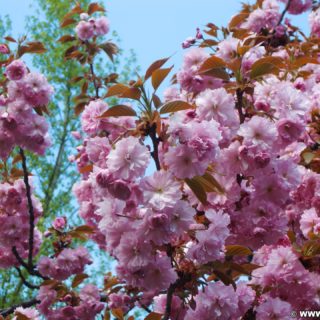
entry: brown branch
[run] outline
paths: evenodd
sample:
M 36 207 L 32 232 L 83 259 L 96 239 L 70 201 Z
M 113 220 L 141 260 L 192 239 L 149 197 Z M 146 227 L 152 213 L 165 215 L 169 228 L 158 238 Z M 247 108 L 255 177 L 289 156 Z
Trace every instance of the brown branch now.
M 161 165 L 160 165 L 158 148 L 159 144 L 159 139 L 156 134 L 156 124 L 153 124 L 151 128 L 150 127 L 149 135 L 152 141 L 153 145 L 153 151 L 151 152 L 151 156 L 153 157 L 156 167 L 158 171 L 161 170 Z
M 243 91 L 241 89 L 237 89 L 236 93 L 237 97 L 236 107 L 238 111 L 240 122 L 241 125 L 245 120 L 245 116 L 243 112 Z
M 39 303 L 40 301 L 34 298 L 28 301 L 22 302 L 18 304 L 16 304 L 8 308 L 0 310 L 0 315 L 4 317 L 6 317 L 14 312 L 16 308 L 21 307 L 26 308 L 31 307 Z
M 31 190 L 29 182 L 28 172 L 25 154 L 24 155 L 24 151 L 21 147 L 20 149 L 20 153 L 22 160 L 22 164 L 24 176 L 24 181 L 26 188 L 26 194 L 28 203 L 29 213 L 29 245 L 28 260 L 28 264 L 29 268 L 33 269 L 33 249 L 35 220 L 34 211 L 31 195 Z
M 31 289 L 37 289 L 41 288 L 37 285 L 34 285 L 27 281 L 23 275 L 21 271 L 18 267 L 15 267 L 15 269 L 16 269 L 18 273 L 20 278 L 21 278 L 23 284 L 27 287 Z
M 173 296 L 176 289 L 183 286 L 191 280 L 191 275 L 189 274 L 183 273 L 174 283 L 169 286 L 167 293 L 167 298 L 165 312 L 164 316 L 163 316 L 162 320 L 169 320 L 171 311 L 172 301 Z
M 292 0 L 288 0 L 287 4 L 284 10 L 281 15 L 277 25 L 278 26 L 281 24 L 284 17 L 287 12 L 288 11 L 291 4 Z
M 91 73 L 93 80 L 93 82 L 95 90 L 95 94 L 97 99 L 99 98 L 99 87 L 96 81 L 96 76 L 94 70 L 93 63 L 91 63 L 89 64 Z

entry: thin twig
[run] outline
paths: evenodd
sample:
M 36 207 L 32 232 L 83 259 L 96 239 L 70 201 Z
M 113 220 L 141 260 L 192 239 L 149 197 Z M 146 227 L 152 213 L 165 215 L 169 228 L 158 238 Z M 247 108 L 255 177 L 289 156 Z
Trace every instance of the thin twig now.
M 89 64 L 90 68 L 91 74 L 93 78 L 93 82 L 95 89 L 96 98 L 98 99 L 99 97 L 99 87 L 97 83 L 96 82 L 96 75 L 95 75 L 93 63 L 91 63 Z
M 287 4 L 284 10 L 281 15 L 277 25 L 278 26 L 281 24 L 284 17 L 287 12 L 288 11 L 291 4 L 292 0 L 288 0 Z
M 28 203 L 29 211 L 29 245 L 28 260 L 28 264 L 29 268 L 33 269 L 33 254 L 34 230 L 35 224 L 34 219 L 35 221 L 34 210 L 31 195 L 31 190 L 29 182 L 28 172 L 25 154 L 22 148 L 20 148 L 20 153 L 22 160 L 22 164 L 24 176 L 24 181 L 26 188 L 26 194 Z
M 28 282 L 23 275 L 21 271 L 18 267 L 15 267 L 15 269 L 16 269 L 18 273 L 20 278 L 21 278 L 23 284 L 27 287 L 31 289 L 37 289 L 41 288 L 37 285 L 34 285 Z

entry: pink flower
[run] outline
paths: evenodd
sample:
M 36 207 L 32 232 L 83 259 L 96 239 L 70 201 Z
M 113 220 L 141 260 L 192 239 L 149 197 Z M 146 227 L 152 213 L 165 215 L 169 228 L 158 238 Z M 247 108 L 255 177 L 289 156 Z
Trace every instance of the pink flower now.
M 146 147 L 139 142 L 139 139 L 133 137 L 129 137 L 123 139 L 116 144 L 116 149 L 112 150 L 111 151 L 107 158 L 107 165 L 111 173 L 116 177 L 121 179 L 128 180 L 134 179 L 142 176 L 147 168 L 150 158 L 150 153 Z
M 28 319 L 31 320 L 40 320 L 40 316 L 38 311 L 36 309 L 19 307 L 15 309 L 14 315 L 15 315 L 12 320 L 15 320 L 23 318 L 21 317 L 23 316 Z
M 320 8 L 319 8 L 316 10 L 311 12 L 309 16 L 309 22 L 311 29 L 311 33 L 315 36 L 319 37 L 320 35 Z
M 6 68 L 5 73 L 9 80 L 16 80 L 14 81 L 20 80 L 27 74 L 27 70 L 26 66 L 23 61 L 19 60 L 13 60 Z
M 310 233 L 316 234 L 320 233 L 320 218 L 314 208 L 312 208 L 308 210 L 305 210 L 301 217 L 300 222 L 300 228 L 303 234 L 306 238 L 310 238 Z
M 88 40 L 94 36 L 94 24 L 91 23 L 83 20 L 79 22 L 75 29 L 76 32 L 79 38 L 80 39 L 84 41 Z
M 253 116 L 250 120 L 242 124 L 239 129 L 238 134 L 244 138 L 244 142 L 248 144 L 259 145 L 264 145 L 271 146 L 277 137 L 277 133 L 276 128 L 273 122 L 265 118 L 257 116 Z
M 158 210 L 162 210 L 166 207 L 171 207 L 181 198 L 180 183 L 173 179 L 172 175 L 166 171 L 157 171 L 152 176 L 144 178 L 141 182 L 141 189 L 142 187 L 145 203 L 146 205 Z
M 169 171 L 173 174 L 178 178 L 182 179 L 187 178 L 192 178 L 197 175 L 203 175 L 208 165 L 207 163 L 201 163 L 195 153 L 192 153 L 190 149 L 184 145 L 181 145 L 176 147 L 170 147 L 168 151 L 165 155 L 165 163 L 169 166 Z
M 99 18 L 94 22 L 94 28 L 95 34 L 99 36 L 107 34 L 109 31 L 109 23 L 108 19 L 104 16 L 103 16 Z
M 312 0 L 292 0 L 288 9 L 288 11 L 290 14 L 297 15 L 302 13 L 310 9 L 312 5 Z M 288 0 L 279 0 L 282 2 L 286 4 L 288 3 Z
M 266 300 L 256 308 L 257 314 L 257 319 L 262 320 L 279 319 L 284 320 L 288 320 L 292 319 L 291 313 L 292 309 L 290 304 L 278 298 L 276 298 L 266 297 Z
M 67 220 L 66 217 L 57 217 L 54 221 L 52 225 L 53 225 L 53 228 L 60 231 L 64 229 L 66 225 Z
M 195 299 L 196 305 L 195 310 L 189 309 L 185 318 L 185 320 L 193 320 L 197 319 L 206 320 L 224 320 L 237 319 L 241 317 L 240 311 L 238 307 L 238 298 L 236 293 L 231 285 L 226 286 L 219 281 L 218 282 L 210 283 L 208 285 L 204 290 L 200 290 Z
M 97 133 L 98 130 L 101 129 L 101 125 L 104 121 L 104 119 L 99 119 L 99 118 L 103 113 L 103 112 L 107 110 L 108 106 L 104 101 L 100 100 L 94 100 L 96 101 L 91 101 L 85 108 L 85 109 L 82 114 L 81 120 L 82 128 L 86 133 L 91 134 Z
M 219 122 L 223 125 L 228 126 L 233 126 L 239 122 L 238 116 L 236 115 L 235 108 L 235 101 L 234 97 L 230 94 L 223 88 L 212 90 L 208 89 L 202 92 L 197 96 L 196 103 L 198 107 L 197 112 L 202 120 L 207 120 L 209 121 L 213 119 Z
M 5 44 L 0 44 L 0 53 L 4 54 L 8 54 L 10 51 L 7 45 Z
M 304 129 L 303 125 L 300 122 L 285 118 L 280 120 L 276 124 L 279 136 L 282 140 L 288 143 L 292 143 L 294 141 L 298 140 L 302 133 Z

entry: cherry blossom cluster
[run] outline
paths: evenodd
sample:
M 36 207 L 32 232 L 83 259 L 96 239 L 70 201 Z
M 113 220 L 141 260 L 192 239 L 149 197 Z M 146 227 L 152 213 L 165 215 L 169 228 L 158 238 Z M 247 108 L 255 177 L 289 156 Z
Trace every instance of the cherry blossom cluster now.
M 228 28 L 219 28 L 210 23 L 202 33 L 198 28 L 195 37 L 187 38 L 182 46 L 187 49 L 180 69 L 172 79 L 172 84 L 159 98 L 157 90 L 170 69 L 161 69 L 168 59 L 159 60 L 151 65 L 144 76 L 123 85 L 112 80 L 105 95 L 100 94 L 108 77 L 102 79 L 94 73 L 94 56 L 102 49 L 110 48 L 110 42 L 96 48 L 96 37 L 108 33 L 109 27 L 106 17 L 92 18 L 92 12 L 103 10 L 96 4 L 91 4 L 86 14 L 78 4 L 71 13 L 80 15 L 81 20 L 76 27 L 77 38 L 70 37 L 85 46 L 89 57 L 78 54 L 80 63 L 89 63 L 90 73 L 79 79 L 90 82 L 94 96 L 87 92 L 79 96 L 86 101 L 81 117 L 81 130 L 72 133 L 79 143 L 70 159 L 77 167 L 82 178 L 74 186 L 73 191 L 79 204 L 79 215 L 85 222 L 85 226 L 69 230 L 66 217 L 56 217 L 47 235 L 53 238 L 54 255 L 41 257 L 31 271 L 44 280 L 36 296 L 37 311 L 23 306 L 12 311 L 16 320 L 20 315 L 34 319 L 94 319 L 104 310 L 106 318 L 132 318 L 131 311 L 137 307 L 151 313 L 150 318 L 169 320 L 290 319 L 294 310 L 318 310 L 320 306 L 320 103 L 320 61 L 319 56 L 320 6 L 309 0 L 258 0 L 255 4 L 243 6 L 243 10 L 231 19 Z M 2 149 L 5 158 L 15 144 L 41 154 L 48 143 L 43 117 L 33 111 L 47 104 L 52 90 L 42 76 L 32 74 L 20 60 L 13 60 L 6 66 L 7 90 L 2 97 L 2 134 L 12 138 L 10 148 Z M 19 266 L 16 255 L 26 260 L 30 247 L 30 199 L 36 224 L 41 213 L 41 206 L 34 197 L 27 198 L 26 178 L 0 184 L 0 267 Z M 115 277 L 110 273 L 105 276 L 103 289 L 88 283 L 75 290 L 85 277 L 85 267 L 93 262 L 85 246 L 71 248 L 72 236 L 79 237 L 84 233 L 115 260 Z M 287 13 L 297 15 L 309 11 L 310 35 L 306 36 L 285 17 Z M 29 115 L 43 140 L 33 147 L 30 132 L 17 135 L 29 122 L 18 121 Z M 113 96 L 134 100 L 129 105 L 126 100 L 112 106 L 104 98 Z M 33 251 L 37 254 L 41 241 L 40 234 L 35 228 Z M 150 77 L 153 90 L 151 95 L 146 83 Z M 0 49 L 5 54 L 9 48 L 4 45 Z M 67 280 L 74 276 L 71 289 Z
M 29 211 L 26 194 L 26 189 L 23 179 L 17 179 L 12 184 L 6 183 L 1 183 L 0 186 L 0 243 L 0 268 L 8 268 L 12 266 L 18 266 L 19 264 L 11 249 L 15 247 L 21 258 L 27 258 L 29 248 L 28 237 L 30 228 L 29 223 Z M 42 208 L 40 202 L 36 197 L 32 196 L 32 200 L 36 222 L 42 214 Z M 33 254 L 35 255 L 39 250 L 42 240 L 42 234 L 35 228 Z
M 87 105 L 82 115 L 82 128 L 87 135 L 79 148 L 76 161 L 82 176 L 82 181 L 76 184 L 74 190 L 80 204 L 80 216 L 97 231 L 91 237 L 117 261 L 116 271 L 119 278 L 129 288 L 136 287 L 140 293 L 131 292 L 131 298 L 148 306 L 154 298 L 156 312 L 166 315 L 168 302 L 167 291 L 174 287 L 176 292 L 171 298 L 171 319 L 239 319 L 249 313 L 255 314 L 258 319 L 289 318 L 292 310 L 319 308 L 318 270 L 315 257 L 307 265 L 301 258 L 304 244 L 309 240 L 318 241 L 320 216 L 317 207 L 317 188 L 320 176 L 301 164 L 301 153 L 313 143 L 309 128 L 312 113 L 318 106 L 319 67 L 307 61 L 297 68 L 300 74 L 308 73 L 308 77 L 270 72 L 255 80 L 252 71 L 259 60 L 270 57 L 289 64 L 291 53 L 284 48 L 294 30 L 289 22 L 281 23 L 281 2 L 266 0 L 253 7 L 239 23 L 239 27 L 248 31 L 248 36 L 242 37 L 230 34 L 217 44 L 216 57 L 221 59 L 227 69 L 237 58 L 239 62 L 237 81 L 251 85 L 251 90 L 233 89 L 217 73 L 203 72 L 203 66 L 212 57 L 205 48 L 192 48 L 186 52 L 181 68 L 176 75 L 177 86 L 165 89 L 164 102 L 183 101 L 190 104 L 190 109 L 183 111 L 176 110 L 170 116 L 162 119 L 158 134 L 160 139 L 154 145 L 151 123 L 142 135 L 138 133 L 131 117 L 103 117 L 109 106 L 103 100 L 95 100 Z M 227 248 L 235 245 L 251 248 L 253 260 L 237 257 L 230 260 L 237 264 L 253 264 L 252 280 L 236 284 L 236 290 L 217 275 L 216 282 L 208 282 L 201 291 L 195 274 L 206 274 L 205 269 L 226 262 Z M 213 174 L 223 188 L 223 192 L 208 192 L 206 201 L 200 201 L 189 181 Z M 266 34 L 267 29 L 274 44 L 272 50 L 260 42 L 245 49 L 243 53 L 238 52 L 247 40 L 262 33 Z M 299 14 L 311 9 L 312 1 L 280 1 L 286 3 L 289 14 Z M 312 35 L 317 36 L 317 11 L 312 11 L 310 18 Z M 182 47 L 187 48 L 205 37 L 199 32 L 196 37 L 185 41 Z M 154 173 L 152 163 L 156 155 L 160 165 Z M 295 59 L 304 54 L 298 51 L 294 53 Z M 293 232 L 295 239 L 288 237 Z M 91 166 L 92 170 L 82 170 Z M 301 296 L 301 291 L 309 293 Z M 123 311 L 127 308 L 123 301 Z
M 44 117 L 36 113 L 34 110 L 46 106 L 53 92 L 52 88 L 48 83 L 45 77 L 38 73 L 30 72 L 25 64 L 22 60 L 18 59 L 13 61 L 6 66 L 5 73 L 7 80 L 5 90 L 6 93 L 0 96 L 0 124 L 1 128 L 0 133 L 0 143 L 1 147 L 0 156 L 4 159 L 9 155 L 14 146 L 19 146 L 35 153 L 43 155 L 46 149 L 50 144 L 48 132 L 48 125 Z
M 108 19 L 104 16 L 100 17 L 96 19 L 91 17 L 86 13 L 82 13 L 80 16 L 81 21 L 80 21 L 76 27 L 76 32 L 79 39 L 85 41 L 89 40 L 95 36 L 102 36 L 108 33 L 109 31 L 109 23 Z

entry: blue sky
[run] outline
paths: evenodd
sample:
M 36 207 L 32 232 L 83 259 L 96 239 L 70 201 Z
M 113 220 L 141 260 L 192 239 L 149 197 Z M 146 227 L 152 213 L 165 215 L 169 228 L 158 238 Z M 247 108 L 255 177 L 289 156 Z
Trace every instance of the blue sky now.
M 194 35 L 196 27 L 204 27 L 206 23 L 213 22 L 218 25 L 225 25 L 231 16 L 236 13 L 241 6 L 241 0 L 227 0 L 223 1 L 213 0 L 163 0 L 159 1 L 153 0 L 104 0 L 104 4 L 111 22 L 112 29 L 117 30 L 122 41 L 122 48 L 126 50 L 133 48 L 137 54 L 139 66 L 144 70 L 155 60 L 175 54 L 172 59 L 173 63 L 179 63 L 182 51 L 181 43 L 186 37 Z M 0 3 L 6 1 L 5 5 L 1 6 L 1 14 L 9 14 L 13 22 L 13 29 L 15 35 L 24 33 L 24 22 L 26 13 L 30 12 L 29 6 L 37 2 L 33 0 L 9 0 L 11 1 L 0 0 Z
M 117 31 L 122 41 L 121 46 L 127 53 L 132 47 L 137 55 L 138 63 L 141 67 L 142 73 L 155 60 L 173 55 L 170 63 L 179 66 L 183 52 L 181 45 L 182 41 L 186 38 L 195 34 L 196 27 L 203 28 L 208 22 L 212 22 L 219 26 L 226 25 L 230 19 L 241 7 L 242 0 L 160 0 L 104 0 L 104 5 L 108 12 L 108 16 L 110 20 L 112 29 Z M 30 12 L 29 5 L 36 4 L 36 0 L 9 0 L 11 1 L 0 0 L 0 4 L 5 1 L 7 3 L 1 6 L 1 14 L 9 14 L 13 22 L 14 35 L 22 34 L 24 30 L 24 23 L 26 13 Z M 306 30 L 307 26 L 307 17 L 305 15 L 293 20 Z M 248 2 L 255 2 L 252 0 L 248 0 Z

